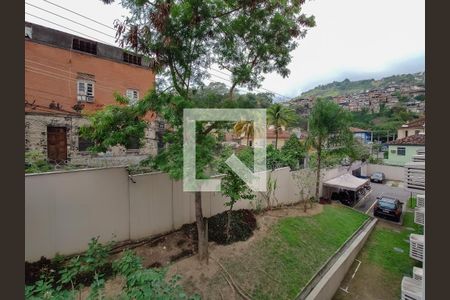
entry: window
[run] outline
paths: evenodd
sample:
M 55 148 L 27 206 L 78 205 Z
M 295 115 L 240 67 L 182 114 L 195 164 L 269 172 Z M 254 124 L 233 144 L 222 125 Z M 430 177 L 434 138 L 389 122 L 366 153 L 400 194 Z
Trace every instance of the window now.
M 95 42 L 83 40 L 76 38 L 74 38 L 73 41 L 72 48 L 75 50 L 77 50 L 89 53 L 96 55 L 97 53 L 97 43 Z
M 82 79 L 78 79 L 77 82 L 77 100 L 81 102 L 94 102 L 94 82 L 90 80 Z
M 140 148 L 140 143 L 139 138 L 133 136 L 131 137 L 130 137 L 128 141 L 127 150 L 136 150 Z
M 405 156 L 406 154 L 406 148 L 404 147 L 397 147 L 397 155 L 401 156 Z
M 408 130 L 406 130 L 405 133 L 405 137 L 409 136 L 408 135 Z
M 141 57 L 139 56 L 133 55 L 126 52 L 123 52 L 123 61 L 129 63 L 139 65 L 141 65 Z
M 134 89 L 127 89 L 126 94 L 126 96 L 129 100 L 129 104 L 132 105 L 136 103 L 139 99 L 139 91 Z
M 90 140 L 84 138 L 80 136 L 78 139 L 78 151 L 88 151 L 88 148 L 94 146 L 94 143 Z
M 160 153 L 160 152 L 164 147 L 165 146 L 163 137 L 163 133 L 161 132 L 156 132 L 157 145 L 158 153 Z

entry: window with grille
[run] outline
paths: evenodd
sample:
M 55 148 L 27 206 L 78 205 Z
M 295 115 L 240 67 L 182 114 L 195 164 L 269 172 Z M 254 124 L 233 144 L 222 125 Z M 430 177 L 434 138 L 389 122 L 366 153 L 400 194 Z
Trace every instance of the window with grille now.
M 132 105 L 136 103 L 139 99 L 139 91 L 134 89 L 127 89 L 126 94 L 126 96 L 129 100 L 129 104 Z
M 73 41 L 72 49 L 81 51 L 89 53 L 96 55 L 97 53 L 97 43 L 95 42 L 83 40 L 76 38 L 74 38 Z
M 81 102 L 94 102 L 94 82 L 89 80 L 81 79 L 80 78 L 77 82 L 77 100 Z
M 141 57 L 139 56 L 133 55 L 126 52 L 123 52 L 123 61 L 129 63 L 139 65 L 141 65 Z
M 406 148 L 404 147 L 398 147 L 397 150 L 397 155 L 401 156 L 405 156 L 406 154 Z

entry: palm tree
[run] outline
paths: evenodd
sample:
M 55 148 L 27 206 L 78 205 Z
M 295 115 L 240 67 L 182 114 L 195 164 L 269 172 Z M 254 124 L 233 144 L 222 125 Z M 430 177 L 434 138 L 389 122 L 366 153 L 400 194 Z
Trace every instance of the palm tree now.
M 284 106 L 278 103 L 271 105 L 267 110 L 267 121 L 268 125 L 273 125 L 275 128 L 275 149 L 277 149 L 278 141 L 278 136 L 283 127 L 287 127 L 297 120 L 297 116 L 295 111 Z
M 254 134 L 254 125 L 253 121 L 242 120 L 244 121 L 240 121 L 236 122 L 233 128 L 234 132 L 239 136 L 245 136 L 247 140 L 247 146 L 249 146 L 249 141 L 251 137 L 253 140 Z
M 319 197 L 320 177 L 322 153 L 326 145 L 341 144 L 345 141 L 344 137 L 348 137 L 349 131 L 349 113 L 345 111 L 337 104 L 329 100 L 323 99 L 318 99 L 312 109 L 309 119 L 309 128 L 307 144 L 316 150 L 317 154 L 317 164 L 315 200 L 318 201 Z

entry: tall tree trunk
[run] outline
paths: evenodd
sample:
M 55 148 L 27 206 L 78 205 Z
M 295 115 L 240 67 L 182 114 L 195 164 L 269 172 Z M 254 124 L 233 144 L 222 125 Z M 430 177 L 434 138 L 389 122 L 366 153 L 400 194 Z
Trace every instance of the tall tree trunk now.
M 233 99 L 233 95 L 235 88 L 237 84 L 237 82 L 233 83 L 229 91 L 229 99 L 231 100 Z
M 207 233 L 205 229 L 205 223 L 202 212 L 201 193 L 202 192 L 199 191 L 195 192 L 195 209 L 196 221 L 198 237 L 198 257 L 200 261 L 204 261 L 207 257 L 207 250 L 208 246 L 206 236 Z
M 275 128 L 275 149 L 277 149 L 278 141 L 278 128 Z
M 317 165 L 316 184 L 316 188 L 315 197 L 315 201 L 319 201 L 320 180 L 321 164 L 321 160 L 322 142 L 320 138 L 319 139 L 318 143 L 317 156 Z
M 227 241 L 229 241 L 230 237 L 231 221 L 231 215 L 233 207 L 233 205 L 231 205 L 227 213 L 227 220 L 226 233 Z

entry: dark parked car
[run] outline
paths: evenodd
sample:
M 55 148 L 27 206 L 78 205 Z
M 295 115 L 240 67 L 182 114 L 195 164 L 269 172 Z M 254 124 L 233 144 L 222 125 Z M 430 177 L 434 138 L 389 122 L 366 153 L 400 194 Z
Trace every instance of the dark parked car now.
M 379 217 L 384 217 L 390 219 L 391 219 L 397 222 L 401 220 L 400 219 L 402 212 L 402 205 L 404 204 L 397 199 L 390 197 L 382 196 L 384 197 L 378 197 L 376 203 L 374 207 L 374 216 Z
M 343 190 L 338 192 L 333 192 L 331 196 L 331 200 L 339 201 L 340 202 L 345 205 L 349 206 L 353 206 L 355 203 L 355 197 L 354 192 L 350 191 Z
M 373 173 L 370 177 L 370 181 L 373 182 L 383 183 L 383 182 L 385 179 L 385 174 L 381 172 L 377 172 Z

